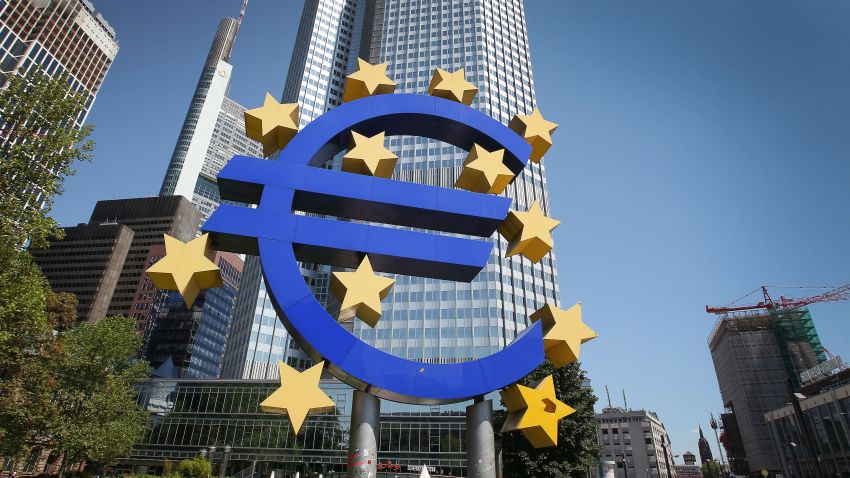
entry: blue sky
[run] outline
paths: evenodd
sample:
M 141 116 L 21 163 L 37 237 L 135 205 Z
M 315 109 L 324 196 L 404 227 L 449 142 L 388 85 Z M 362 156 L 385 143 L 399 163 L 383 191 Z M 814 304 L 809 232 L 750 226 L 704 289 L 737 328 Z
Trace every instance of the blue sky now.
M 544 116 L 561 124 L 546 160 L 553 215 L 563 221 L 555 235 L 563 303 L 582 301 L 586 320 L 601 336 L 583 347 L 582 359 L 600 398 L 607 383 L 617 406 L 625 387 L 630 407 L 656 410 L 667 427 L 676 453 L 696 449 L 696 422 L 707 428 L 709 411 L 720 412 L 722 406 L 706 341 L 714 322 L 703 307 L 728 303 L 762 284 L 797 286 L 841 284 L 850 281 L 850 31 L 850 3 L 843 0 L 801 2 L 794 0 L 716 0 L 711 2 L 578 0 L 544 2 L 533 0 L 526 5 L 537 99 Z M 93 163 L 80 165 L 53 211 L 64 226 L 84 222 L 98 199 L 156 195 L 219 17 L 238 14 L 239 0 L 112 2 L 94 2 L 118 32 L 121 49 L 90 116 L 98 145 Z M 302 4 L 295 1 L 252 0 L 232 58 L 235 67 L 231 98 L 247 106 L 259 105 L 265 92 L 281 95 Z M 824 344 L 834 353 L 850 358 L 850 302 L 814 305 L 811 309 Z

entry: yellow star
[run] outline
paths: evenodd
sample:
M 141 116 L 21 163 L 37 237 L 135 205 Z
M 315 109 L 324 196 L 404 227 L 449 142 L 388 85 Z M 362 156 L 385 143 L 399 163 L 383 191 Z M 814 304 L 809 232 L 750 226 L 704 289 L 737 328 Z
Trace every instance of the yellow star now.
M 299 127 L 299 107 L 297 103 L 282 104 L 277 102 L 271 94 L 267 93 L 262 107 L 245 111 L 245 120 L 246 134 L 249 138 L 260 142 L 263 146 L 264 156 L 268 156 L 276 151 L 285 147 L 298 131 Z
M 278 361 L 281 386 L 263 401 L 260 405 L 260 409 L 267 413 L 288 414 L 291 423 L 296 434 L 298 433 L 307 415 L 312 412 L 326 412 L 331 411 L 335 408 L 335 404 L 331 398 L 320 389 L 319 383 L 324 365 L 323 361 L 302 372 L 299 372 L 282 361 Z
M 501 430 L 502 433 L 516 430 L 520 430 L 535 448 L 556 446 L 558 438 L 558 421 L 563 418 L 575 412 L 575 410 L 557 399 L 555 392 L 553 379 L 551 375 L 542 379 L 531 388 L 518 384 L 513 385 L 500 392 L 502 400 L 508 410 L 508 414 Z
M 478 90 L 476 87 L 465 79 L 465 73 L 463 67 L 453 72 L 449 72 L 443 69 L 437 68 L 431 80 L 429 87 L 429 94 L 465 104 L 470 105 Z
M 580 345 L 597 337 L 597 334 L 582 321 L 581 312 L 581 304 L 579 303 L 565 311 L 549 304 L 547 304 L 530 315 L 532 323 L 542 319 L 544 338 L 544 350 L 549 360 L 558 368 L 578 360 L 580 352 Z
M 373 65 L 362 59 L 358 58 L 358 70 L 346 77 L 345 87 L 343 95 L 343 101 L 347 102 L 373 95 L 393 93 L 396 83 L 386 75 L 387 63 Z
M 339 321 L 347 320 L 355 316 L 371 327 L 375 327 L 381 316 L 381 300 L 387 296 L 395 281 L 374 273 L 367 255 L 362 261 L 355 272 L 334 272 L 331 277 L 330 292 L 341 301 L 339 316 Z
M 385 133 L 381 132 L 371 137 L 368 137 L 352 131 L 351 149 L 343 156 L 342 171 L 385 178 L 390 178 L 393 173 L 398 157 L 384 146 Z
M 553 247 L 551 233 L 561 222 L 545 216 L 536 200 L 526 212 L 510 211 L 507 218 L 498 229 L 500 233 L 509 243 L 507 253 L 508 258 L 519 253 L 535 263 L 539 262 Z
M 514 177 L 514 173 L 503 163 L 504 149 L 489 152 L 477 144 L 474 144 L 463 164 L 465 164 L 455 184 L 456 187 L 480 193 L 501 194 Z
M 517 114 L 509 123 L 509 127 L 524 138 L 532 147 L 532 151 L 530 159 L 536 163 L 540 162 L 546 152 L 552 146 L 552 139 L 551 134 L 557 129 L 558 124 L 544 119 L 539 110 L 535 108 L 530 115 L 521 115 Z
M 188 309 L 191 307 L 201 289 L 221 287 L 223 283 L 219 268 L 207 257 L 211 250 L 209 234 L 205 234 L 186 243 L 166 234 L 164 235 L 166 251 L 166 255 L 146 271 L 152 282 L 158 289 L 179 291 Z

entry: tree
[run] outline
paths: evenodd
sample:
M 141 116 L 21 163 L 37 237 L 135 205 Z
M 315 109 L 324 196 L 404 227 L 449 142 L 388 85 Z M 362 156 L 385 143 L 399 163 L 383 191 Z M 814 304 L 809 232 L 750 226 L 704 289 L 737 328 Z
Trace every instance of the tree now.
M 56 382 L 52 397 L 58 408 L 56 419 L 51 423 L 49 435 L 56 449 L 65 455 L 65 466 L 84 460 L 110 464 L 118 457 L 129 453 L 133 444 L 142 437 L 147 426 L 147 413 L 138 407 L 133 385 L 145 377 L 148 370 L 147 362 L 129 361 L 141 344 L 141 338 L 131 320 L 112 315 L 94 323 L 83 323 L 60 335 L 58 341 L 63 353 L 55 372 Z
M 36 72 L 26 77 L 12 76 L 6 89 L 0 90 L 0 221 L 0 398 L 0 453 L 10 455 L 19 454 L 55 417 L 56 410 L 49 393 L 54 382 L 50 367 L 58 352 L 53 334 L 54 322 L 66 316 L 68 297 L 53 294 L 41 272 L 22 247 L 29 238 L 35 246 L 45 246 L 48 236 L 61 234 L 54 221 L 46 216 L 54 194 L 60 191 L 63 177 L 72 173 L 71 164 L 75 159 L 87 159 L 94 144 L 85 140 L 92 127 L 74 129 L 74 124 L 86 100 L 85 95 L 69 93 L 68 77 L 52 78 Z M 39 193 L 46 208 L 35 207 Z
M 721 468 L 720 463 L 716 460 L 709 460 L 702 464 L 701 469 L 704 478 L 721 478 Z
M 29 255 L 14 248 L 0 248 L 0 398 L 0 454 L 15 455 L 22 453 L 27 443 L 34 440 L 39 430 L 43 430 L 55 416 L 55 405 L 50 398 L 50 390 L 53 385 L 53 377 L 50 371 L 50 362 L 56 355 L 51 326 L 45 308 L 50 291 L 47 282 L 36 265 L 31 260 Z
M 558 422 L 558 443 L 557 447 L 534 449 L 521 433 L 513 432 L 501 435 L 505 476 L 545 478 L 559 478 L 585 476 L 588 470 L 596 464 L 603 450 L 597 441 L 597 428 L 594 409 L 596 398 L 589 388 L 581 387 L 586 375 L 577 361 L 556 370 L 548 360 L 523 379 L 522 384 L 528 386 L 548 375 L 553 375 L 557 398 L 577 411 Z M 496 430 L 500 429 L 505 418 L 504 414 L 500 414 L 496 421 Z
M 0 240 L 4 247 L 10 244 L 20 246 L 28 240 L 36 247 L 44 247 L 49 237 L 61 233 L 54 220 L 47 215 L 52 206 L 54 196 L 61 193 L 64 178 L 75 173 L 71 166 L 76 161 L 90 159 L 95 143 L 87 138 L 94 127 L 90 125 L 78 127 L 76 123 L 84 108 L 88 96 L 85 91 L 78 93 L 70 91 L 69 76 L 51 77 L 36 71 L 25 76 L 13 75 L 6 89 L 0 91 L 0 211 Z

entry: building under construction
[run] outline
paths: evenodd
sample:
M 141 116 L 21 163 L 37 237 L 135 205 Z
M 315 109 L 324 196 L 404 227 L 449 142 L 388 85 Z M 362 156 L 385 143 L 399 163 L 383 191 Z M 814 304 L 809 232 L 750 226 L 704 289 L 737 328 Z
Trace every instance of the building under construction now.
M 755 307 L 744 310 L 708 309 L 720 316 L 709 338 L 709 345 L 724 405 L 727 411 L 723 416 L 725 449 L 729 452 L 730 470 L 737 475 L 755 475 L 766 469 L 772 472 L 781 472 L 781 463 L 771 437 L 771 433 L 765 418 L 766 412 L 782 407 L 788 400 L 790 384 L 796 391 L 800 386 L 800 373 L 826 360 L 826 355 L 808 309 L 804 307 Z

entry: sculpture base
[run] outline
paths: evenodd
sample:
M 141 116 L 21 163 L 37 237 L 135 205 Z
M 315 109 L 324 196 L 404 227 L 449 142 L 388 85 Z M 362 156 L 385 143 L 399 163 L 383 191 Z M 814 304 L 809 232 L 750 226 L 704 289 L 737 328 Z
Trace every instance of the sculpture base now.
M 378 397 L 359 390 L 354 390 L 353 397 L 350 435 L 346 478 L 375 478 L 377 470 L 377 456 L 379 431 L 380 401 Z
M 475 403 L 466 408 L 467 463 L 467 477 L 472 478 L 496 478 L 496 464 L 492 401 L 476 398 Z

